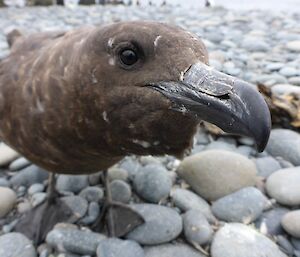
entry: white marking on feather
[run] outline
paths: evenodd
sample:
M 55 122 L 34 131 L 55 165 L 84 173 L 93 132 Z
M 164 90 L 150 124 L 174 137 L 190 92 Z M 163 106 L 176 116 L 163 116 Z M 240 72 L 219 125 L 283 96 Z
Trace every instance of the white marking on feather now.
M 154 46 L 157 47 L 159 39 L 163 36 L 160 35 L 156 37 L 154 41 Z
M 109 65 L 114 66 L 115 65 L 115 61 L 114 58 L 110 57 L 112 58 L 109 58 L 109 62 L 108 60 Z
M 109 120 L 107 116 L 107 112 L 105 111 L 103 111 L 102 114 L 103 120 L 107 122 L 108 124 L 109 122 Z
M 37 99 L 36 104 L 37 110 L 42 113 L 43 112 L 45 111 L 44 107 L 39 99 Z
M 133 143 L 140 145 L 144 148 L 149 148 L 151 146 L 150 143 L 142 140 L 135 139 L 134 138 Z
M 114 42 L 114 38 L 109 38 L 108 43 L 108 47 L 111 48 L 112 48 Z

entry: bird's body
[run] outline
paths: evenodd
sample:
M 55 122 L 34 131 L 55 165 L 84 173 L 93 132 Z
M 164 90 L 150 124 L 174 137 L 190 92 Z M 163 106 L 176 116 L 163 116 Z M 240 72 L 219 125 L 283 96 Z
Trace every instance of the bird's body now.
M 94 172 L 108 168 L 128 154 L 168 154 L 180 155 L 190 146 L 192 137 L 195 132 L 197 121 L 193 118 L 170 111 L 170 101 L 161 98 L 159 92 L 133 85 L 153 77 L 157 80 L 168 79 L 172 76 L 179 77 L 182 72 L 189 67 L 190 63 L 182 63 L 181 67 L 172 72 L 164 67 L 169 65 L 168 60 L 163 59 L 162 53 L 156 51 L 155 43 L 160 44 L 159 40 L 178 40 L 178 31 L 181 38 L 183 31 L 162 25 L 149 29 L 146 25 L 145 29 L 132 22 L 133 29 L 132 33 L 137 37 L 141 36 L 145 43 L 149 42 L 148 48 L 153 59 L 148 65 L 148 71 L 141 76 L 134 72 L 115 69 L 113 57 L 100 55 L 102 50 L 109 47 L 109 40 L 124 40 L 128 34 L 122 34 L 123 27 L 116 26 L 115 35 L 106 36 L 106 28 L 87 27 L 67 32 L 42 33 L 17 38 L 12 47 L 11 55 L 0 64 L 0 131 L 2 139 L 26 157 L 49 171 L 67 173 L 85 173 Z M 200 58 L 207 63 L 206 51 L 201 42 L 195 42 L 194 48 L 198 49 Z M 178 48 L 186 47 L 186 42 L 178 42 Z M 160 38 L 160 34 L 166 34 L 168 31 L 168 38 Z M 184 32 L 188 38 L 193 36 Z M 187 126 L 176 126 L 183 123 Z M 100 45 L 95 46 L 94 41 Z

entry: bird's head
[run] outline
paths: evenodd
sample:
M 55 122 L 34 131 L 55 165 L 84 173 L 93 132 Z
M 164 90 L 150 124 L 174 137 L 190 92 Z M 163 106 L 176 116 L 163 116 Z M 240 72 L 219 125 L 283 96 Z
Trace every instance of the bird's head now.
M 88 40 L 93 52 L 94 65 L 90 73 L 94 81 L 102 86 L 94 90 L 101 118 L 110 128 L 110 132 L 106 136 L 118 146 L 124 153 L 147 154 L 159 154 L 166 153 L 178 155 L 191 144 L 192 137 L 199 121 L 204 120 L 215 124 L 226 132 L 251 137 L 255 140 L 259 151 L 263 150 L 267 142 L 271 127 L 269 110 L 263 98 L 254 86 L 237 78 L 222 73 L 208 66 L 208 54 L 203 42 L 196 36 L 179 28 L 155 22 L 125 22 L 104 26 Z

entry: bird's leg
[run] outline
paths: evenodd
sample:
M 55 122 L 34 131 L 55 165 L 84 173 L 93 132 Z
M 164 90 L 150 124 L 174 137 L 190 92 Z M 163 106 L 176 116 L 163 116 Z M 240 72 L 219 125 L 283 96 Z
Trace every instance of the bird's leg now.
M 47 198 L 45 202 L 35 207 L 24 215 L 16 226 L 14 231 L 20 232 L 24 234 L 38 245 L 39 243 L 43 242 L 46 237 L 47 233 L 58 223 L 63 222 L 68 222 L 73 215 L 72 211 L 69 208 L 63 201 L 59 198 L 60 194 L 55 188 L 56 182 L 55 174 L 51 173 L 49 176 L 47 192 Z
M 106 193 L 105 200 L 101 215 L 98 218 L 94 224 L 93 227 L 94 230 L 99 231 L 104 228 L 105 220 L 107 225 L 107 230 L 108 236 L 113 237 L 121 237 L 125 235 L 131 231 L 138 226 L 144 223 L 143 217 L 134 210 L 128 205 L 118 202 L 113 201 L 110 186 L 107 170 L 103 174 L 103 181 Z

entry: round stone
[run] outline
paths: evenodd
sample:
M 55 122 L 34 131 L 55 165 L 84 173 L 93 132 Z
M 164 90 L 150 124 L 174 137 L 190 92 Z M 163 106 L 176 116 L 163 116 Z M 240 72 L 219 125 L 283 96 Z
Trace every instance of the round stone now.
M 127 181 L 129 176 L 127 170 L 115 167 L 113 167 L 108 170 L 108 176 L 110 181 L 116 180 L 120 180 Z
M 286 44 L 286 48 L 289 50 L 297 52 L 300 52 L 300 40 L 294 40 L 296 41 L 291 41 Z
M 215 200 L 245 187 L 255 185 L 256 167 L 252 161 L 242 155 L 232 152 L 217 150 L 210 150 L 212 151 L 207 151 L 185 158 L 181 163 L 177 170 L 178 175 L 184 179 L 191 186 L 194 191 L 207 200 Z
M 271 155 L 275 157 L 280 156 L 284 158 L 285 160 L 289 161 L 295 165 L 300 165 L 300 135 L 297 133 L 291 130 L 285 129 L 273 129 L 271 132 L 268 144 L 267 143 L 266 149 Z
M 298 206 L 300 203 L 300 167 L 289 168 L 280 170 L 274 173 L 268 177 L 266 184 L 266 189 L 269 195 L 275 199 L 280 203 L 284 205 L 291 206 Z
M 7 145 L 3 143 L 0 143 L 0 166 L 6 166 L 11 162 L 18 158 L 20 156 L 19 153 L 18 153 Z
M 13 208 L 16 203 L 17 198 L 15 192 L 9 188 L 5 187 L 0 187 L 0 218 L 2 218 L 6 216 Z
M 213 222 L 216 220 L 211 211 L 210 205 L 202 198 L 191 191 L 190 191 L 186 189 L 177 188 L 173 190 L 172 189 L 171 195 L 172 201 L 175 203 L 173 204 L 184 212 L 194 209 L 199 210 L 209 221 Z
M 238 223 L 230 223 L 221 228 L 216 234 L 213 240 L 211 248 L 211 256 L 214 257 L 263 257 L 288 257 L 282 252 L 281 252 L 276 244 L 268 238 L 257 232 L 253 229 L 245 225 Z
M 184 214 L 183 217 L 183 227 L 185 238 L 192 244 L 194 243 L 202 245 L 207 243 L 211 240 L 213 233 L 213 231 L 208 222 L 205 216 L 198 210 L 190 210 Z
M 30 195 L 34 195 L 32 194 L 43 192 L 45 187 L 43 184 L 37 183 L 32 185 L 28 188 L 28 194 Z
M 42 169 L 35 165 L 31 165 L 17 172 L 10 180 L 11 184 L 15 187 L 18 187 L 23 186 L 28 187 L 33 184 L 38 183 L 43 183 L 48 177 L 48 172 Z
M 130 201 L 132 194 L 131 189 L 129 184 L 121 180 L 115 180 L 110 183 L 111 194 L 113 200 L 119 202 L 127 203 Z
M 139 226 L 129 233 L 125 238 L 136 241 L 141 244 L 146 245 L 151 245 L 160 244 L 172 241 L 174 239 L 182 232 L 183 225 L 181 216 L 174 210 L 168 207 L 151 204 L 134 204 L 130 206 L 140 214 L 144 219 L 145 223 Z
M 59 176 L 56 183 L 56 187 L 58 191 L 65 191 L 69 192 L 78 193 L 84 188 L 88 186 L 88 176 L 84 175 L 59 175 Z
M 22 157 L 20 158 L 19 158 L 14 161 L 9 165 L 9 169 L 12 171 L 16 171 L 24 168 L 30 165 L 30 161 L 23 157 Z
M 36 251 L 31 241 L 21 233 L 16 233 L 12 232 L 14 233 L 10 233 L 0 236 L 0 256 L 3 257 L 21 257 L 19 256 L 26 257 L 36 257 L 37 255 Z
M 297 210 L 289 212 L 283 216 L 281 223 L 286 232 L 296 238 L 300 239 L 300 210 Z
M 79 230 L 76 226 L 68 224 L 59 224 L 51 231 L 47 235 L 46 240 L 47 244 L 59 251 L 63 252 L 67 251 L 71 253 L 83 255 L 89 255 L 93 256 L 96 255 L 96 251 L 97 247 L 102 240 L 107 239 L 104 235 L 86 230 Z
M 133 181 L 133 187 L 137 194 L 146 200 L 153 203 L 158 203 L 162 199 L 168 196 L 171 190 L 172 182 L 167 170 L 163 166 L 155 164 L 150 164 L 141 168 L 138 172 Z
M 183 244 L 166 244 L 162 245 L 149 247 L 144 247 L 145 253 L 145 257 L 206 257 L 203 254 L 191 247 L 187 245 Z
M 103 189 L 99 187 L 95 186 L 91 186 L 93 187 L 87 187 L 82 190 L 79 195 L 80 196 L 84 198 L 89 202 L 98 202 L 103 199 L 104 195 Z
M 88 209 L 88 204 L 87 200 L 79 196 L 67 196 L 60 199 L 72 210 L 73 214 L 72 220 L 74 222 L 83 217 L 86 213 Z
M 285 214 L 289 212 L 289 209 L 280 207 L 279 207 L 272 209 L 265 212 L 259 217 L 259 219 L 255 222 L 256 226 L 260 232 L 266 235 L 275 235 L 283 234 L 284 232 L 282 228 L 281 223 L 282 218 Z
M 266 178 L 276 171 L 281 169 L 281 166 L 279 162 L 274 158 L 270 156 L 266 156 L 268 157 L 257 158 L 255 162 L 256 162 L 256 166 L 258 171 L 258 175 L 262 177 Z
M 112 238 L 108 239 L 102 240 L 97 248 L 97 256 L 100 257 L 111 257 L 115 256 L 130 257 L 144 257 L 144 251 L 142 247 L 137 243 L 133 241 L 129 240 L 123 240 L 116 238 Z
M 257 189 L 253 187 L 247 187 L 219 199 L 213 203 L 212 208 L 213 214 L 218 218 L 224 221 L 231 222 L 240 222 L 245 224 L 249 224 L 258 218 L 262 213 L 267 203 L 267 198 Z

